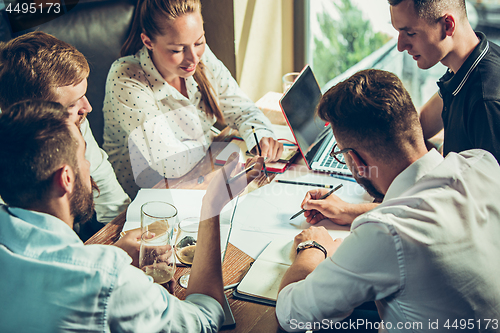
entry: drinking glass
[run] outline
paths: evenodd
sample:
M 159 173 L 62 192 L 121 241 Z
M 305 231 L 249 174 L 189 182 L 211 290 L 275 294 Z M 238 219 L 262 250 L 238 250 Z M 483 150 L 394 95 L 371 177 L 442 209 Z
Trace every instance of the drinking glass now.
M 141 239 L 139 258 L 139 266 L 145 273 L 153 278 L 155 283 L 162 284 L 168 282 L 173 277 L 176 268 L 174 250 L 171 244 L 171 238 L 169 233 L 165 232 L 160 234 L 151 231 L 147 231 L 142 234 Z
M 199 221 L 199 217 L 192 217 L 182 220 L 179 224 L 177 229 L 177 235 L 175 243 L 175 252 L 178 260 L 182 263 L 188 266 L 192 265 L 194 258 L 198 233 Z M 187 273 L 179 278 L 179 285 L 184 288 L 187 288 L 189 277 L 191 274 Z
M 282 78 L 283 84 L 283 91 L 284 93 L 288 90 L 300 73 L 296 72 L 291 72 L 291 73 L 284 74 Z
M 141 206 L 141 232 L 144 233 L 147 231 L 150 231 L 159 235 L 163 233 L 167 233 L 171 234 L 172 231 L 175 226 L 177 219 L 177 211 L 176 207 L 166 202 L 158 201 L 153 201 L 145 203 Z

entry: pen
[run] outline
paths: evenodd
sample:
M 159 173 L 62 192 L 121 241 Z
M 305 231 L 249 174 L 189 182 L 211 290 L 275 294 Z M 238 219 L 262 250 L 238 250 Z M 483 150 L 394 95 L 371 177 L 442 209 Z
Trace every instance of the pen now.
M 329 192 L 322 196 L 318 199 L 316 200 L 322 200 L 324 199 L 343 186 L 343 184 L 341 184 L 339 185 L 333 189 L 329 191 Z M 295 218 L 307 210 L 303 209 L 297 213 L 290 218 L 290 220 L 294 219 Z
M 253 163 L 245 169 L 234 176 L 232 178 L 228 179 L 226 183 L 229 184 L 240 178 L 242 175 L 246 175 L 249 171 L 251 171 L 253 167 L 256 163 Z
M 134 229 L 127 230 L 125 231 L 121 231 L 120 234 L 120 238 L 124 237 L 129 231 L 133 231 L 138 230 L 141 228 L 136 228 Z
M 285 180 L 276 180 L 277 182 L 289 184 L 300 185 L 311 186 L 325 188 L 333 188 L 334 186 L 335 185 L 321 184 L 310 183 L 304 182 L 300 182 Z
M 357 182 L 356 181 L 353 177 L 345 176 L 337 174 L 330 174 L 330 176 L 331 176 L 338 179 L 345 180 L 353 182 Z
M 262 156 L 261 154 L 261 150 L 259 142 L 257 138 L 254 126 L 252 126 L 253 136 L 254 134 L 254 139 L 255 139 L 258 150 L 259 155 Z M 264 173 L 265 173 L 266 178 L 268 178 L 268 175 L 265 163 L 263 162 Z
M 236 283 L 224 286 L 224 290 L 227 290 L 232 289 L 238 286 L 240 282 Z

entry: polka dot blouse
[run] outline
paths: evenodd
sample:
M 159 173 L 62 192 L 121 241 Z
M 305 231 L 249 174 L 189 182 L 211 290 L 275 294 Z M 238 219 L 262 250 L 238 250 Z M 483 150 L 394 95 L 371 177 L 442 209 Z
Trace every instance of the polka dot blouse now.
M 125 191 L 133 198 L 140 187 L 151 187 L 164 178 L 177 178 L 189 172 L 205 154 L 214 137 L 211 127 L 216 121 L 215 117 L 208 117 L 204 111 L 205 106 L 196 82 L 192 76 L 185 79 L 188 95 L 188 99 L 165 81 L 155 67 L 146 48 L 144 47 L 134 55 L 121 58 L 113 63 L 107 77 L 105 97 L 103 111 L 105 123 L 104 136 L 104 148 L 108 154 L 118 179 Z M 263 137 L 276 137 L 272 131 L 270 122 L 248 97 L 242 91 L 225 66 L 216 58 L 207 45 L 202 60 L 204 64 L 207 77 L 214 88 L 220 108 L 223 113 L 226 124 L 238 130 L 245 141 L 249 150 L 256 145 L 251 128 L 254 125 L 259 140 Z

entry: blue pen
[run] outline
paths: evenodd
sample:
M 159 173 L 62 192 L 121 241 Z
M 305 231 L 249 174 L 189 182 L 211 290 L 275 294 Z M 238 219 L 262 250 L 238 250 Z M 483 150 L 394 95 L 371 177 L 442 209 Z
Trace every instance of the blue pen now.
M 356 180 L 352 177 L 345 176 L 337 174 L 330 174 L 330 176 L 343 180 L 351 181 L 352 182 L 356 182 Z

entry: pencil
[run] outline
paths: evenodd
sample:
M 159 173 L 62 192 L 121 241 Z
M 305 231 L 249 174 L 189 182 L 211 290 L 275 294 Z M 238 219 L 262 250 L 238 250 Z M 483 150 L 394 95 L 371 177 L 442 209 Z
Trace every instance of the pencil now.
M 254 139 L 255 139 L 258 150 L 259 155 L 262 156 L 260 145 L 258 140 L 256 134 L 254 126 L 252 126 L 253 136 L 254 134 Z M 268 175 L 265 163 L 263 161 L 263 165 L 265 176 L 268 177 Z
M 318 199 L 316 200 L 322 200 L 326 198 L 334 192 L 341 188 L 344 185 L 342 184 L 339 185 L 333 189 L 329 191 L 329 192 L 322 196 Z M 295 218 L 306 211 L 307 210 L 303 209 L 302 210 L 292 216 L 290 219 L 291 220 Z
M 231 178 L 227 180 L 227 184 L 229 184 L 240 178 L 241 176 L 245 175 L 249 172 L 252 171 L 253 168 L 256 163 L 252 163 L 252 164 L 248 166 L 248 167 Z
M 356 180 L 352 177 L 336 174 L 330 174 L 330 176 L 338 179 L 345 180 L 353 182 L 356 182 Z
M 224 290 L 227 290 L 235 288 L 241 283 L 239 282 L 237 283 L 236 283 L 224 286 Z
M 289 184 L 298 185 L 311 186 L 325 188 L 333 188 L 334 186 L 335 185 L 324 184 L 320 184 L 304 182 L 300 182 L 285 180 L 276 180 L 277 182 Z

